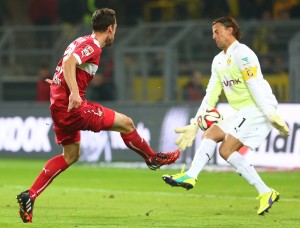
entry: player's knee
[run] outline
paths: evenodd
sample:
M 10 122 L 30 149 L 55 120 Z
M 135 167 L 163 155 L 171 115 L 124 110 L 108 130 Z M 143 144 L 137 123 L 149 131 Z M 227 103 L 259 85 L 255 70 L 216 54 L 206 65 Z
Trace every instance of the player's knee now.
M 132 132 L 135 128 L 133 121 L 131 118 L 123 114 L 117 113 L 116 116 L 114 125 L 111 129 L 119 132 L 124 134 Z
M 130 132 L 132 132 L 135 128 L 133 121 L 130 117 L 124 116 L 124 127 L 125 131 L 129 133 Z
M 81 153 L 68 154 L 64 153 L 64 158 L 66 162 L 68 165 L 72 165 L 74 163 L 78 161 L 80 154 Z
M 222 143 L 220 146 L 219 151 L 220 156 L 225 160 L 227 161 L 227 160 L 231 153 L 232 153 L 228 147 Z
M 205 139 L 210 139 L 216 142 L 219 142 L 223 140 L 225 136 L 225 133 L 218 127 L 214 125 L 210 127 L 210 128 L 203 132 L 202 138 L 204 139 L 207 138 Z
M 64 145 L 64 150 L 63 155 L 65 160 L 68 165 L 72 165 L 73 163 L 77 162 L 80 156 L 80 144 L 78 143 L 73 143 L 73 144 L 65 146 Z

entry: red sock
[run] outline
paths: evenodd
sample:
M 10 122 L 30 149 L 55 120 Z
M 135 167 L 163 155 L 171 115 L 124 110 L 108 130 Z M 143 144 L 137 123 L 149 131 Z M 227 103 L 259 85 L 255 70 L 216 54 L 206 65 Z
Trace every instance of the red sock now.
M 47 187 L 52 181 L 56 176 L 57 176 L 63 171 L 68 168 L 68 165 L 62 155 L 58 155 L 47 162 L 37 178 L 34 183 L 29 190 L 29 193 L 32 200 L 35 200 L 37 196 L 41 194 Z
M 127 134 L 121 134 L 121 136 L 123 140 L 127 147 L 134 151 L 145 159 L 147 159 L 151 156 L 155 154 L 157 152 L 154 152 L 147 142 L 141 137 L 135 129 L 135 130 Z

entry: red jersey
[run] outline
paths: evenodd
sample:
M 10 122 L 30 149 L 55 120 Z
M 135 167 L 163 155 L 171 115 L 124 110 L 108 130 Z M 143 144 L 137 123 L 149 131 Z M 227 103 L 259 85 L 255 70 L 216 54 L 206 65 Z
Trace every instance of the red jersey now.
M 89 83 L 93 78 L 98 68 L 100 61 L 100 55 L 102 51 L 98 41 L 90 35 L 86 35 L 88 36 L 79 37 L 68 46 L 64 53 L 63 57 L 59 62 L 57 66 L 53 79 L 53 84 L 51 85 L 50 100 L 50 109 L 63 109 L 67 110 L 69 99 L 70 92 L 66 82 L 64 78 L 63 72 L 62 61 L 65 56 L 73 54 L 79 63 L 76 68 L 76 80 L 78 85 L 79 93 L 84 103 L 86 103 L 84 97 L 86 90 L 85 90 Z

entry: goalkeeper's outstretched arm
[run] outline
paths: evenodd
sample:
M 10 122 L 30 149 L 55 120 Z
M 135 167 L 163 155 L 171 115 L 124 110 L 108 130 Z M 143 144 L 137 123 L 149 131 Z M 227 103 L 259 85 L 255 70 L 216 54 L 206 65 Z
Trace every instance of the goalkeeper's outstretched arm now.
M 187 146 L 188 147 L 191 147 L 198 132 L 199 128 L 197 121 L 198 117 L 208 108 L 214 108 L 217 103 L 222 90 L 222 86 L 220 81 L 217 75 L 214 70 L 214 68 L 212 65 L 212 74 L 210 79 L 206 90 L 206 94 L 195 116 L 190 120 L 190 124 L 186 126 L 178 128 L 175 129 L 175 132 L 180 134 L 176 141 L 176 144 L 180 150 L 185 150 Z

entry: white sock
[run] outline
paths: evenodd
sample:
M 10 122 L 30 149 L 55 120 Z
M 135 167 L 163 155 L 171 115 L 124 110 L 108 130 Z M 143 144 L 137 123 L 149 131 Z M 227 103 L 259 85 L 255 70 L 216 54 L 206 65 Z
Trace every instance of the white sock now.
M 236 170 L 236 174 L 237 173 L 243 177 L 250 185 L 254 185 L 260 195 L 264 193 L 272 191 L 271 190 L 263 181 L 258 174 L 253 166 L 254 165 L 249 164 L 246 159 L 242 155 L 235 151 L 231 154 L 227 160 L 227 162 L 233 166 Z
M 213 154 L 214 154 L 217 143 L 215 141 L 208 139 L 203 139 L 200 146 L 197 150 L 192 162 L 190 169 L 186 172 L 187 175 L 194 178 L 197 178 L 199 174 L 204 167 L 212 158 Z

